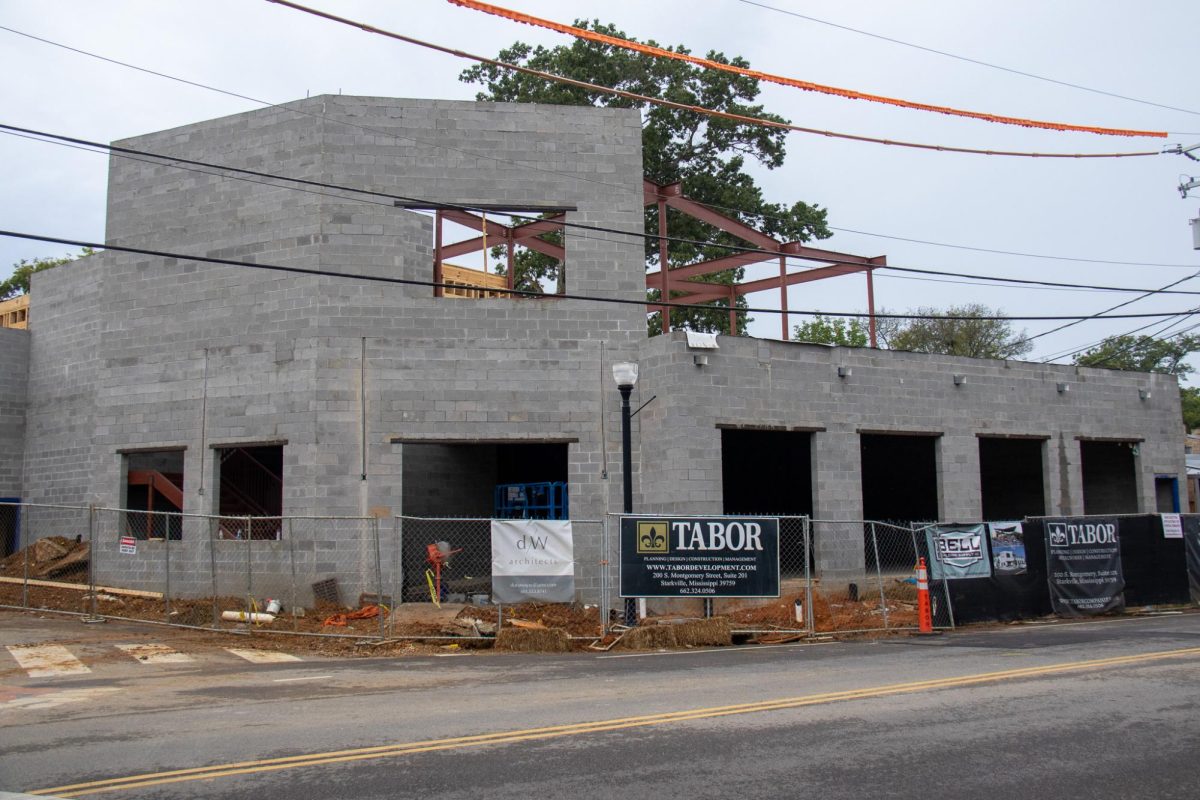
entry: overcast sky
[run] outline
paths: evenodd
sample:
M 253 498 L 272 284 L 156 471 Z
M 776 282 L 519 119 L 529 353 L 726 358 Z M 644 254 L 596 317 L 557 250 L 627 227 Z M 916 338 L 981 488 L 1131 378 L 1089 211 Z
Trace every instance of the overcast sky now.
M 1186 111 L 1104 96 L 934 54 L 735 0 L 660 0 L 656 2 L 501 0 L 498 4 L 565 23 L 596 17 L 639 39 L 746 57 L 755 69 L 858 91 L 1003 115 L 1098 126 L 1169 131 L 1168 140 L 1037 131 L 825 96 L 764 83 L 761 99 L 769 110 L 799 125 L 868 136 L 972 148 L 1081 153 L 1144 151 L 1200 143 L 1200 85 L 1194 38 L 1200 27 L 1200 2 L 1181 0 L 1132 5 L 1114 0 L 975 2 L 832 2 L 763 0 L 761 4 L 961 56 Z M 1027 159 L 920 151 L 792 133 L 784 167 L 756 172 L 769 200 L 788 204 L 801 200 L 826 207 L 836 235 L 818 246 L 867 256 L 886 255 L 890 265 L 1078 283 L 1158 288 L 1200 270 L 1187 221 L 1200 215 L 1200 197 L 1179 198 L 1181 175 L 1200 175 L 1200 164 L 1175 155 L 1122 159 Z M 54 1 L 0 0 L 0 26 L 272 103 L 324 93 L 471 100 L 478 88 L 456 80 L 468 62 L 254 0 Z M 253 109 L 257 104 L 130 70 L 0 30 L 0 122 L 106 142 Z M 0 193 L 0 228 L 81 240 L 103 239 L 106 157 L 3 134 L 0 139 L 4 191 Z M 552 46 L 572 41 L 565 36 L 430 0 L 340 2 L 312 0 L 312 5 L 380 27 L 490 57 L 516 39 Z M 920 280 L 880 272 L 875 283 L 877 304 L 892 309 L 982 302 L 1014 316 L 1097 313 L 1134 295 Z M 866 310 L 865 279 L 852 276 L 793 288 L 789 307 L 834 312 Z M 1041 360 L 1156 321 L 1146 320 L 1090 321 L 1038 339 L 1032 359 Z M 69 248 L 0 237 L 0 276 L 17 260 L 64 254 Z M 1200 307 L 1200 296 L 1164 295 L 1138 301 L 1123 312 L 1168 312 Z M 1135 264 L 1120 265 L 1002 255 L 942 245 Z M 1145 332 L 1175 331 L 1200 322 L 1200 316 L 1153 325 Z M 760 316 L 752 333 L 778 337 L 778 321 Z M 1018 322 L 1015 326 L 1034 335 L 1062 323 Z M 774 305 L 773 295 L 752 296 L 754 306 Z M 1200 291 L 1199 278 L 1178 287 Z

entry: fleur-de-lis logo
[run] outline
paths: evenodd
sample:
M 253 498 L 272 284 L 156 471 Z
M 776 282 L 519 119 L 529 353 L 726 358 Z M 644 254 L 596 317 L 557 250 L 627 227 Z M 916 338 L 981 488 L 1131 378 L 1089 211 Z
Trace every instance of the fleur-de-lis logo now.
M 668 553 L 667 526 L 666 521 L 639 521 L 637 525 L 637 553 L 647 554 Z

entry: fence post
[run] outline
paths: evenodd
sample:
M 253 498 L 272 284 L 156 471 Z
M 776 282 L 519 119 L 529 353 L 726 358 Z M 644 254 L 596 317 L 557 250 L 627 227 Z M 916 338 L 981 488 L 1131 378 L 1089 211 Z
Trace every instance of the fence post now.
M 943 592 L 945 600 L 950 627 L 952 630 L 956 628 L 951 598 L 949 590 L 949 581 L 945 578 L 945 574 L 943 572 L 943 580 L 941 581 L 943 588 Z
M 378 604 L 389 616 L 391 612 L 390 604 L 386 605 L 384 603 L 382 564 L 380 541 L 379 518 L 374 516 L 371 521 L 371 529 L 374 540 Z M 381 640 L 386 639 L 386 627 L 387 621 L 381 613 L 379 624 L 379 635 Z
M 815 556 L 815 551 L 812 540 L 813 528 L 811 518 L 804 516 L 803 520 L 805 579 L 805 601 L 806 605 L 805 622 L 809 636 L 815 635 L 815 615 L 813 606 L 814 598 L 813 589 L 812 560 Z
M 599 632 L 602 638 L 607 635 L 608 610 L 608 566 L 609 562 L 608 541 L 608 517 L 606 513 L 602 519 L 600 538 L 599 577 Z
M 23 537 L 28 540 L 28 544 L 22 548 L 23 556 L 22 607 L 29 608 L 29 557 L 32 546 L 36 540 L 29 536 Z M 91 561 L 89 552 L 89 563 Z
M 95 545 L 95 515 L 96 509 L 94 504 L 89 504 L 88 511 L 89 557 L 88 561 L 90 598 L 90 615 L 93 619 L 97 617 L 97 603 L 95 573 L 95 564 L 97 552 Z
M 164 594 L 165 606 L 165 621 L 170 622 L 171 610 L 170 556 L 171 524 L 172 517 L 168 514 L 165 520 L 166 524 L 164 532 L 164 555 L 165 577 L 165 590 Z
M 210 526 L 209 542 L 210 546 L 210 572 L 212 588 L 212 607 L 213 613 L 212 624 L 214 628 L 219 628 L 219 622 L 218 585 L 216 559 L 216 549 L 217 533 L 220 527 L 220 517 L 209 518 Z
M 297 573 L 295 553 L 295 543 L 294 536 L 293 519 L 289 517 L 287 520 L 287 532 L 289 547 L 291 570 L 291 595 L 290 606 L 293 622 L 293 632 L 298 631 L 298 618 L 296 613 L 298 596 L 297 591 Z
M 248 515 L 245 519 L 246 529 L 246 556 L 247 578 L 246 601 L 246 610 L 247 614 L 253 613 L 252 563 L 251 558 L 251 548 L 252 534 L 251 519 Z M 248 630 L 253 630 L 253 626 L 247 626 Z M 247 619 L 251 619 L 248 615 Z
M 400 553 L 402 545 L 402 518 L 394 515 L 392 524 L 393 540 L 393 563 L 392 590 L 391 594 L 393 607 L 392 612 L 389 616 L 389 636 L 395 636 L 395 619 L 397 611 L 402 602 L 402 583 L 400 577 L 400 571 L 402 562 Z
M 878 542 L 878 530 L 875 523 L 871 521 L 870 526 L 876 566 L 878 588 L 879 587 L 883 621 L 885 630 L 889 628 L 889 620 L 886 595 L 882 574 L 882 566 L 880 560 Z

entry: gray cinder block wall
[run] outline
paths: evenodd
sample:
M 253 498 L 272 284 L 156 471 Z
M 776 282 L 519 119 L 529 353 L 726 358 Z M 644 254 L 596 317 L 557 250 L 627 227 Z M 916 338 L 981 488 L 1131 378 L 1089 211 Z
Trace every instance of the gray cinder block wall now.
M 22 483 L 26 414 L 26 403 L 29 363 L 30 333 L 26 330 L 0 328 L 0 498 L 20 498 L 22 491 Z
M 1044 440 L 1043 490 L 1049 514 L 1083 514 L 1079 443 L 1088 439 L 1137 443 L 1138 511 L 1155 512 L 1154 474 L 1176 475 L 1184 486 L 1179 395 L 1175 377 L 1077 367 L 826 346 L 721 336 L 705 367 L 697 367 L 681 332 L 649 340 L 642 347 L 645 377 L 642 394 L 659 396 L 641 415 L 640 439 L 643 456 L 642 508 L 663 513 L 722 513 L 721 428 L 812 431 L 813 510 L 815 520 L 862 520 L 860 434 L 866 433 L 935 435 L 940 520 L 981 520 L 979 437 L 1018 436 Z M 818 568 L 827 573 L 862 568 L 862 537 L 855 540 L 818 542 Z M 850 368 L 848 377 L 837 377 L 838 366 Z M 1065 394 L 1056 389 L 1060 382 L 1071 386 Z M 1145 388 L 1151 393 L 1144 401 L 1138 392 Z M 955 374 L 966 378 L 960 386 L 954 383 Z
M 600 414 L 607 413 L 607 447 L 619 445 L 615 389 L 601 379 L 613 360 L 634 358 L 646 327 L 640 308 L 564 300 L 434 298 L 433 288 L 319 275 L 305 276 L 109 252 L 35 287 L 34 300 L 44 327 L 29 396 L 38 410 L 27 444 L 31 498 L 118 506 L 126 452 L 183 446 L 185 512 L 215 513 L 214 447 L 242 444 L 283 444 L 286 515 L 400 514 L 404 441 L 567 441 L 571 504 L 577 515 L 595 519 L 619 502 L 619 479 L 604 481 Z M 122 146 L 337 183 L 438 203 L 569 207 L 568 221 L 637 231 L 642 229 L 640 119 L 635 111 L 344 97 L 323 97 L 126 140 Z M 377 199 L 369 203 L 113 158 L 110 170 L 107 239 L 113 244 L 375 277 L 429 281 L 433 279 L 431 217 Z M 568 292 L 638 299 L 645 291 L 641 243 L 572 229 L 566 233 Z M 598 561 L 599 535 L 580 540 L 579 560 Z M 81 391 L 61 382 L 64 355 L 89 372 L 72 371 Z
M 433 280 L 431 215 L 328 190 L 313 192 L 114 157 L 110 169 L 107 236 L 109 243 L 315 270 L 303 275 L 108 252 L 34 277 L 22 496 L 31 501 L 118 506 L 128 452 L 183 447 L 185 512 L 215 512 L 215 448 L 244 444 L 283 445 L 285 515 L 401 514 L 406 480 L 420 471 L 405 461 L 405 443 L 566 441 L 572 517 L 591 520 L 621 508 L 619 399 L 609 371 L 614 360 L 638 360 L 642 369 L 633 404 L 658 397 L 634 419 L 635 508 L 654 513 L 711 513 L 721 511 L 721 426 L 812 430 L 814 510 L 818 518 L 855 519 L 862 515 L 860 433 L 937 433 L 940 516 L 967 519 L 979 516 L 978 436 L 1043 436 L 1048 511 L 1082 511 L 1078 441 L 1087 437 L 1138 440 L 1139 505 L 1152 510 L 1154 473 L 1183 474 L 1178 401 L 1173 378 L 723 337 L 707 367 L 696 368 L 680 333 L 647 340 L 644 308 L 557 298 L 468 300 L 435 297 L 432 288 L 371 279 Z M 567 221 L 635 232 L 643 231 L 640 118 L 634 110 L 324 96 L 121 141 L 122 146 L 367 189 L 425 203 L 568 208 Z M 645 297 L 642 241 L 572 228 L 565 231 L 567 292 L 635 300 Z M 581 597 L 595 598 L 601 538 L 598 526 L 581 526 L 576 542 Z M 371 555 L 316 527 L 312 535 L 313 570 L 343 551 L 347 563 L 365 563 Z M 830 540 L 817 555 L 823 568 L 851 569 L 862 562 L 861 542 Z M 109 579 L 150 580 L 134 560 L 114 559 Z M 835 376 L 839 363 L 853 368 L 849 379 Z M 1053 391 L 1059 381 L 1072 383 L 1068 396 Z

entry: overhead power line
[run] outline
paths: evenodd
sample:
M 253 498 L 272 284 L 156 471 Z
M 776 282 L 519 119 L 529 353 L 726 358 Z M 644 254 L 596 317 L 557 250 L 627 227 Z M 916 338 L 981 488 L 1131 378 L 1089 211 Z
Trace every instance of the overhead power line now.
M 1020 76 L 1109 97 L 1159 108 L 1200 116 L 1200 111 L 1178 107 L 1116 93 L 1028 72 L 909 42 L 817 18 L 812 16 L 750 0 L 737 0 L 742 3 L 778 13 L 895 44 Z
M 0 25 L 1 30 L 35 41 L 118 66 L 231 97 L 245 100 L 270 108 L 285 108 L 290 112 L 304 115 L 396 140 L 416 143 L 446 151 L 462 153 L 473 157 L 513 166 L 520 169 L 554 175 L 597 185 L 619 188 L 618 184 L 576 173 L 568 173 L 523 161 L 515 161 L 484 152 L 457 148 L 443 142 L 430 140 L 306 110 L 293 105 L 276 103 L 123 61 Z M 829 225 L 830 230 L 885 239 L 940 247 L 1021 257 L 1075 262 L 1131 266 L 1168 267 L 1194 269 L 1196 264 L 1186 264 L 1118 261 L 1040 254 L 963 245 L 886 234 Z M 701 203 L 711 208 L 756 218 L 785 221 L 779 217 L 711 203 Z
M 1195 269 L 1198 265 L 1194 264 L 1122 261 L 1022 252 L 957 244 L 878 233 L 850 228 L 827 225 L 830 230 L 872 237 L 939 247 L 1027 258 L 1110 265 L 1179 268 Z M 786 222 L 785 218 L 757 212 L 752 212 L 713 203 L 698 203 L 714 210 L 733 212 L 758 219 Z
M 1081 319 L 1072 315 L 1047 315 L 1011 316 L 998 314 L 986 315 L 927 315 L 908 313 L 837 311 L 751 307 L 746 308 L 683 303 L 659 299 L 639 299 L 566 293 L 553 295 L 516 289 L 488 288 L 492 292 L 511 296 L 545 299 L 558 299 L 648 307 L 712 311 L 714 307 L 739 313 L 785 314 L 804 316 L 832 316 L 889 319 L 928 319 L 970 321 L 1055 321 Z M 184 261 L 190 261 L 250 269 L 328 278 L 340 278 L 354 281 L 435 288 L 452 288 L 451 284 L 423 280 L 355 274 L 258 262 L 248 262 L 222 258 L 134 247 L 5 230 L 0 230 L 0 236 L 85 248 Z M 1185 311 L 1111 315 L 1103 319 L 1159 319 L 1189 313 Z
M 223 171 L 236 175 L 295 184 L 300 187 L 341 191 L 372 198 L 479 213 L 487 210 L 466 204 L 459 204 L 342 185 L 231 166 L 109 144 L 0 123 L 0 131 L 21 135 L 43 137 L 53 142 L 95 148 L 122 157 L 133 157 L 138 160 L 157 159 L 168 166 L 200 168 Z M 1086 290 L 1154 294 L 1200 295 L 1200 291 L 1140 288 L 1037 280 L 878 264 L 871 269 L 930 276 L 962 278 L 1008 284 Z M 724 250 L 732 252 L 792 259 L 826 261 L 831 260 L 785 254 L 760 248 L 705 241 L 673 236 L 666 236 L 573 222 L 564 221 L 555 223 L 566 228 L 617 235 L 656 242 L 664 239 L 669 242 Z M 506 216 L 525 221 L 541 221 L 540 217 L 507 211 Z
M 898 107 L 1021 127 L 1067 132 L 1080 132 L 1112 136 L 1166 138 L 1167 132 L 1108 128 L 1011 117 L 928 104 L 845 89 L 763 72 L 612 36 L 574 26 L 570 26 L 475 0 L 447 0 L 454 5 L 569 35 L 581 39 L 661 58 L 685 62 L 707 69 L 721 71 L 789 87 L 855 100 L 864 100 Z
M 635 101 L 742 123 L 854 141 L 940 152 L 1013 157 L 1081 159 L 1139 157 L 1160 155 L 1160 151 L 1117 152 L 1109 153 L 1077 153 L 992 150 L 921 143 L 844 133 L 805 127 L 778 121 L 721 111 L 701 106 L 652 97 L 513 64 L 425 41 L 284 0 L 266 0 L 278 5 L 372 33 L 477 62 L 598 93 L 616 96 Z
M 1198 272 L 1167 284 L 1157 290 L 1145 293 L 1138 297 L 1132 298 L 1102 311 L 1093 316 L 1097 317 L 1139 301 L 1146 298 L 1165 291 L 1169 291 L 1173 287 L 1200 276 L 1200 272 Z M 1027 338 L 1029 340 L 1036 339 L 1054 333 L 1081 323 L 1084 319 L 1059 326 Z

